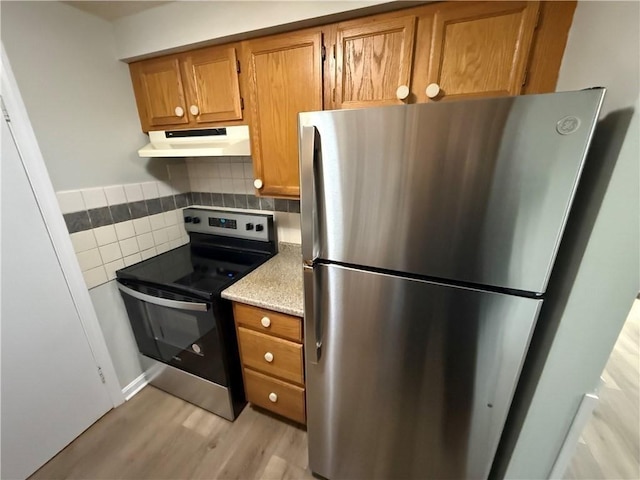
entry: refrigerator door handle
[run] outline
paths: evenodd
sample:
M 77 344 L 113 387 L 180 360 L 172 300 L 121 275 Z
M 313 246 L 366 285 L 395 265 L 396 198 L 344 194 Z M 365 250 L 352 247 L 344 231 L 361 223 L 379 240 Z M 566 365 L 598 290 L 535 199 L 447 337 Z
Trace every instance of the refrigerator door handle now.
M 304 304 L 305 334 L 305 354 L 308 361 L 312 364 L 318 364 L 321 358 L 322 348 L 322 324 L 318 310 L 319 306 L 317 302 L 317 276 L 320 272 L 312 267 L 305 265 L 303 269 L 304 289 Z
M 311 266 L 318 256 L 317 238 L 317 220 L 316 183 L 316 159 L 320 144 L 318 130 L 313 126 L 304 126 L 301 128 L 300 151 L 301 199 L 301 208 L 302 222 L 301 226 L 302 240 L 302 255 L 304 264 Z

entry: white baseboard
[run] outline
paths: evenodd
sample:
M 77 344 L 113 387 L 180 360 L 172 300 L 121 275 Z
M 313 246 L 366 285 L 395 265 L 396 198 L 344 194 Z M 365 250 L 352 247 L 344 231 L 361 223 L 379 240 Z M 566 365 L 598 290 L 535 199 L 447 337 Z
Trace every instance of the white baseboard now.
M 125 398 L 125 402 L 129 400 L 143 388 L 148 384 L 147 375 L 144 372 L 140 375 L 125 387 L 121 390 Z

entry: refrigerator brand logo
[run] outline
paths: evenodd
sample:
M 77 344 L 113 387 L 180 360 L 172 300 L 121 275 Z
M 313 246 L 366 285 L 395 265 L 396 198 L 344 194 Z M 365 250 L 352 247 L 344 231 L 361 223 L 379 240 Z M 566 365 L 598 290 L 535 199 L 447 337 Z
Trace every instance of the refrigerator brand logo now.
M 580 119 L 574 116 L 566 116 L 558 121 L 556 125 L 556 129 L 559 134 L 564 135 L 568 135 L 574 133 L 579 128 L 580 124 Z

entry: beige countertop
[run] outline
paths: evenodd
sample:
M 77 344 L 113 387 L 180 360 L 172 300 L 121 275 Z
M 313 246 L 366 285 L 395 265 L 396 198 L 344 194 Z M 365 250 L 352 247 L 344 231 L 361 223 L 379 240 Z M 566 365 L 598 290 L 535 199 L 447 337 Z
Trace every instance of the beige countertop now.
M 301 247 L 295 244 L 281 243 L 279 247 L 279 253 L 264 264 L 222 292 L 222 297 L 227 299 L 292 315 L 303 317 L 303 277 Z

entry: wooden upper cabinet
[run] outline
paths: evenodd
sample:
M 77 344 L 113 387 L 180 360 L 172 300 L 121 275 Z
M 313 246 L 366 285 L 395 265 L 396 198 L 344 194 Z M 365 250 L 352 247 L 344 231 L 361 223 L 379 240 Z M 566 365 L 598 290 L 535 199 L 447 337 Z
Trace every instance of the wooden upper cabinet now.
M 236 51 L 233 46 L 201 48 L 187 53 L 134 62 L 130 66 L 133 86 L 143 131 L 168 129 L 176 126 L 196 128 L 203 127 L 221 122 L 242 120 L 241 98 L 238 77 Z
M 258 191 L 261 195 L 291 197 L 299 196 L 298 135 L 298 112 L 322 110 L 322 36 L 320 30 L 312 29 L 248 41 L 244 45 L 249 64 L 248 85 L 251 109 L 250 129 L 255 178 L 263 183 Z
M 404 16 L 399 18 L 385 19 L 362 19 L 338 24 L 336 34 L 336 79 L 335 108 L 352 108 L 398 104 L 408 97 L 413 57 L 416 16 Z
M 224 48 L 215 47 L 206 49 L 197 50 L 184 56 L 183 64 L 185 81 L 190 100 L 189 113 L 195 123 L 208 123 L 229 120 L 238 120 L 242 118 L 241 101 L 238 77 L 238 65 L 235 48 Z
M 539 2 L 488 2 L 470 3 L 446 2 L 435 11 L 428 74 L 419 99 L 449 99 L 479 96 L 520 95 L 539 12 Z M 424 93 L 427 87 L 432 84 L 431 93 Z M 441 90 L 438 95 L 432 96 L 437 90 Z
M 189 121 L 186 112 L 185 93 L 180 71 L 179 57 L 172 56 L 144 61 L 131 64 L 130 68 L 136 100 L 142 125 L 144 131 L 155 129 L 159 127 L 168 126 L 187 125 Z

